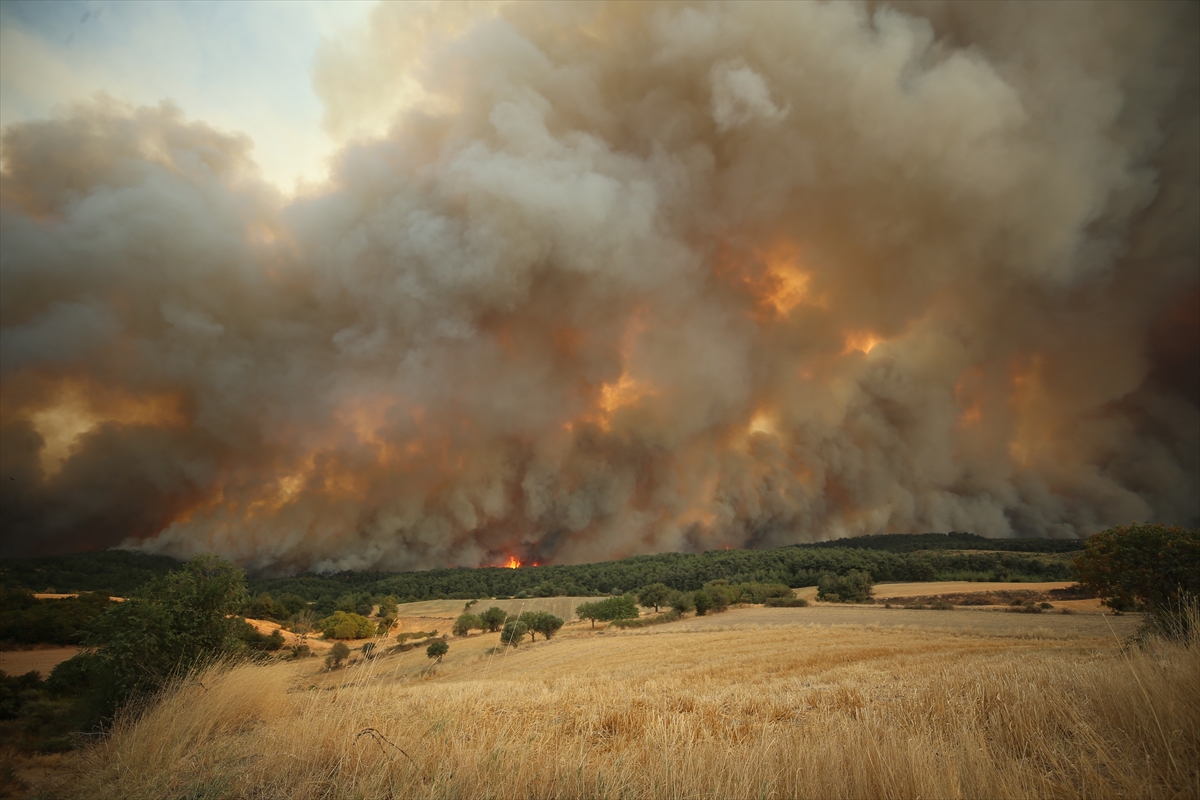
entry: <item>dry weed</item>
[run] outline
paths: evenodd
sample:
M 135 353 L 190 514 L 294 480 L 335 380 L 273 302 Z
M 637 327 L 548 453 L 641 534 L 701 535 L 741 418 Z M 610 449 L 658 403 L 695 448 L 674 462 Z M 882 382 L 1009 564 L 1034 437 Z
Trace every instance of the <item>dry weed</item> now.
M 189 797 L 317 798 L 384 797 L 472 798 L 1003 797 L 1036 798 L 1179 797 L 1200 795 L 1200 644 L 1157 641 L 1145 649 L 1123 650 L 1117 642 L 1001 637 L 880 628 L 811 627 L 740 631 L 734 629 L 570 637 L 514 651 L 485 651 L 495 637 L 476 637 L 476 651 L 460 652 L 433 675 L 410 654 L 361 662 L 352 669 L 321 676 L 310 664 L 236 667 L 188 682 L 84 755 L 79 780 L 59 791 L 70 797 L 168 798 Z

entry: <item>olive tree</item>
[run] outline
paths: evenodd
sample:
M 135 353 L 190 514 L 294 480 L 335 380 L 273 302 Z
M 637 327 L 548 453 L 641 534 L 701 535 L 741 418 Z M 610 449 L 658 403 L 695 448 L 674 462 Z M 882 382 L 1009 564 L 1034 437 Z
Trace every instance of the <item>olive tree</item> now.
M 449 646 L 447 642 L 439 639 L 430 644 L 426 650 L 427 657 L 431 659 L 436 659 L 435 663 L 439 663 L 448 652 Z

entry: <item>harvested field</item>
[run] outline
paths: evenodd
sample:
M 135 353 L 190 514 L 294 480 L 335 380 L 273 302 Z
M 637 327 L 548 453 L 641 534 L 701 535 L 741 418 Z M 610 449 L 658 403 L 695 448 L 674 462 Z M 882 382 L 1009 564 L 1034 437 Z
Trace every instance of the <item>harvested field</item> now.
M 147 798 L 190 796 L 279 798 L 406 797 L 554 798 L 923 797 L 1103 798 L 1193 796 L 1200 777 L 1200 682 L 1198 645 L 1156 643 L 1147 651 L 1121 649 L 1137 617 L 1019 615 L 973 610 L 944 612 L 825 606 L 803 609 L 744 608 L 644 630 L 593 630 L 584 622 L 569 624 L 554 640 L 501 649 L 497 633 L 452 639 L 444 662 L 435 666 L 419 650 L 357 661 L 347 669 L 325 673 L 313 661 L 242 667 L 181 686 L 139 721 L 121 725 L 111 738 L 63 765 L 74 777 L 36 786 L 48 796 Z
M 42 678 L 46 678 L 57 664 L 74 656 L 79 652 L 79 648 L 71 646 L 63 647 L 54 646 L 25 650 L 14 650 L 0 651 L 0 670 L 10 675 L 21 675 L 33 670 L 39 672 Z

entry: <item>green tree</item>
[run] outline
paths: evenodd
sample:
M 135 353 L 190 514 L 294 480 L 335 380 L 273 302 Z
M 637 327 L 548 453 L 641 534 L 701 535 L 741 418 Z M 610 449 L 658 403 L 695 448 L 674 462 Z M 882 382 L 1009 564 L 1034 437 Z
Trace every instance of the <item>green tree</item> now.
M 668 602 L 672 609 L 682 616 L 682 615 L 694 610 L 694 606 L 691 593 L 675 591 L 671 595 Z
M 493 606 L 484 611 L 480 617 L 482 622 L 486 627 L 489 632 L 495 632 L 501 629 L 507 619 L 507 613 L 500 607 Z
M 379 616 L 384 617 L 395 617 L 398 612 L 398 599 L 393 595 L 388 595 L 379 600 Z
M 709 596 L 712 602 L 711 607 L 716 614 L 727 610 L 732 601 L 732 594 L 729 588 L 727 581 L 723 580 L 708 582 L 704 586 L 704 590 Z
M 665 605 L 669 600 L 671 595 L 672 589 L 661 583 L 654 583 L 642 588 L 638 594 L 638 603 L 644 607 L 653 607 L 657 613 L 661 605 Z
M 441 661 L 444 656 L 448 653 L 449 647 L 448 643 L 444 640 L 438 640 L 430 644 L 426 650 L 427 657 L 431 659 L 436 659 L 436 663 Z
M 339 641 L 334 644 L 326 658 L 326 664 L 329 669 L 336 669 L 341 667 L 344 660 L 350 656 L 350 648 L 343 642 Z
M 542 611 L 526 612 L 519 618 L 527 627 L 527 631 L 531 636 L 531 641 L 536 640 L 536 634 L 540 632 L 547 641 L 563 626 L 564 620 L 548 612 Z
M 528 630 L 526 623 L 519 620 L 513 620 L 505 623 L 501 632 L 500 639 L 501 643 L 517 647 Z
M 693 593 L 692 597 L 692 601 L 698 616 L 705 616 L 708 610 L 714 605 L 711 597 L 707 591 L 701 589 Z
M 580 604 L 576 608 L 576 614 L 578 618 L 591 620 L 591 627 L 595 629 L 595 622 L 599 619 L 602 612 L 599 609 L 599 603 L 593 602 Z
M 484 627 L 484 621 L 477 615 L 469 613 L 463 613 L 455 621 L 452 631 L 454 635 L 460 637 L 468 635 L 471 629 L 478 629 L 482 630 Z
M 818 598 L 830 602 L 864 602 L 870 600 L 873 583 L 871 576 L 867 573 L 852 568 L 844 575 L 837 575 L 830 573 L 822 574 L 818 581 Z
M 194 558 L 181 569 L 152 580 L 133 593 L 124 602 L 111 604 L 97 621 L 94 631 L 84 642 L 90 651 L 83 655 L 89 674 L 85 716 L 100 723 L 111 718 L 116 709 L 134 696 L 162 690 L 173 677 L 216 660 L 245 653 L 245 645 L 240 636 L 244 621 L 234 614 L 248 602 L 243 572 L 231 563 L 211 554 Z
M 325 638 L 332 639 L 352 639 L 365 638 L 373 636 L 378 626 L 369 619 L 359 614 L 337 611 L 330 616 L 317 622 L 317 628 L 322 631 Z
M 1171 526 L 1133 524 L 1109 529 L 1096 534 L 1088 539 L 1084 551 L 1074 560 L 1080 583 L 1104 599 L 1105 604 L 1117 610 L 1144 607 L 1153 611 L 1179 605 L 1184 592 L 1194 598 L 1200 597 L 1200 530 Z
M 636 619 L 639 615 L 636 601 L 629 594 L 607 598 L 597 603 L 601 621 L 610 621 L 624 619 Z

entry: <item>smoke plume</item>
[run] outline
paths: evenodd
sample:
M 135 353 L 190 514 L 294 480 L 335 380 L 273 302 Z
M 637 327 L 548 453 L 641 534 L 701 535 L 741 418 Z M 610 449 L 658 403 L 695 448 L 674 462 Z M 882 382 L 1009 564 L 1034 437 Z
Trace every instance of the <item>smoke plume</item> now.
M 0 269 L 3 552 L 23 554 L 123 546 L 182 556 L 213 549 L 260 570 L 472 566 L 518 559 L 571 563 L 659 551 L 772 546 L 865 533 L 966 530 L 989 536 L 1079 537 L 1130 520 L 1193 524 L 1200 520 L 1200 159 L 1196 3 L 878 3 L 735 3 L 731 4 L 379 5 L 367 29 L 325 42 L 312 70 L 330 131 L 347 139 L 327 183 L 289 200 L 257 176 L 252 150 L 272 147 L 192 121 L 171 104 L 133 108 L 105 99 L 4 130 Z

